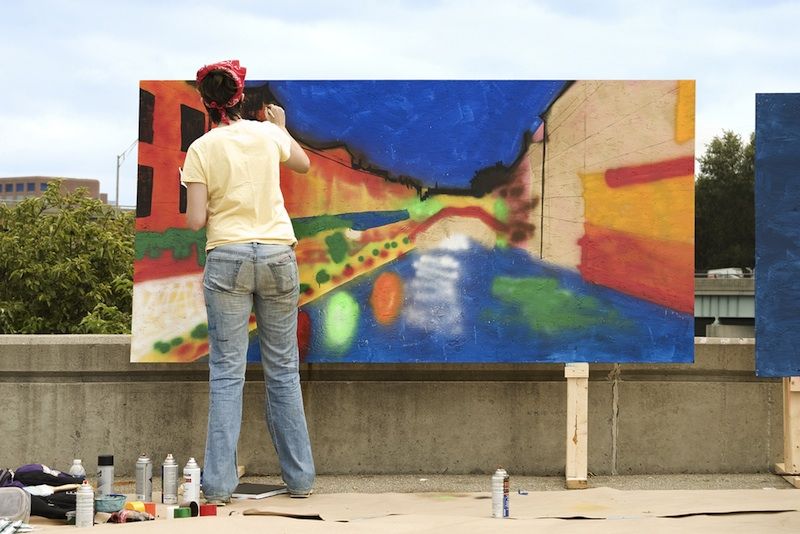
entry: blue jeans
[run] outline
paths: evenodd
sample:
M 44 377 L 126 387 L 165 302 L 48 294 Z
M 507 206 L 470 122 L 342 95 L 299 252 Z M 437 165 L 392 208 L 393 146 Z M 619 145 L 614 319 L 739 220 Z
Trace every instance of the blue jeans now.
M 298 368 L 299 357 L 296 333 L 299 289 L 297 265 L 294 251 L 288 246 L 248 243 L 218 246 L 207 254 L 203 285 L 208 318 L 210 389 L 208 426 L 202 486 L 207 499 L 228 499 L 238 483 L 236 450 L 242 421 L 242 402 L 248 344 L 248 322 L 251 310 L 255 311 L 258 328 L 259 345 L 266 386 L 266 422 L 281 468 L 283 479 L 291 492 L 303 493 L 311 490 L 315 479 L 315 470 L 302 400 Z

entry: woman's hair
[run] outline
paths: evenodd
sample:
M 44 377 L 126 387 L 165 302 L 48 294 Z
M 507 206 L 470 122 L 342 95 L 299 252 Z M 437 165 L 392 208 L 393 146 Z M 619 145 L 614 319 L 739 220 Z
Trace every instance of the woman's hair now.
M 198 89 L 211 119 L 215 123 L 219 123 L 222 119 L 222 114 L 218 107 L 213 107 L 208 104 L 214 103 L 218 106 L 222 106 L 231 100 L 237 92 L 237 83 L 228 73 L 222 70 L 212 70 L 199 84 Z M 241 118 L 242 100 L 240 100 L 232 106 L 225 108 L 227 117 L 234 120 Z

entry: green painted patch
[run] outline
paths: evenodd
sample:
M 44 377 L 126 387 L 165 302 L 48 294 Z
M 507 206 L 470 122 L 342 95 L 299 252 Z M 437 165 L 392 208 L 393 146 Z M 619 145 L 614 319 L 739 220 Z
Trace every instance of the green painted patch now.
M 594 297 L 577 295 L 568 290 L 559 287 L 557 279 L 535 277 L 525 278 L 498 277 L 492 283 L 492 295 L 499 299 L 518 308 L 520 313 L 520 319 L 529 325 L 532 330 L 547 334 L 554 334 L 562 331 L 583 329 L 599 324 L 615 323 L 624 325 L 617 312 L 601 313 L 599 301 Z
M 319 271 L 318 271 L 315 278 L 318 284 L 321 285 L 329 281 L 331 277 L 330 276 L 327 272 L 327 271 L 323 269 Z
M 321 232 L 342 228 L 350 228 L 353 222 L 343 217 L 332 215 L 321 215 L 303 220 L 292 220 L 292 224 L 294 229 L 295 235 L 298 240 L 313 236 Z
M 495 202 L 493 208 L 495 218 L 500 221 L 504 223 L 508 222 L 508 216 L 509 212 L 508 205 L 506 201 L 498 197 Z
M 342 291 L 331 296 L 325 308 L 324 325 L 324 340 L 326 348 L 337 355 L 344 354 L 350 347 L 357 331 L 360 315 L 359 305 L 349 293 Z
M 429 198 L 425 200 L 416 199 L 406 206 L 406 210 L 407 210 L 411 219 L 417 221 L 422 221 L 427 219 L 434 215 L 443 209 L 444 205 L 439 201 L 434 198 Z
M 196 339 L 203 339 L 207 337 L 208 333 L 207 323 L 201 323 L 192 330 L 190 334 L 191 338 Z
M 330 235 L 325 238 L 325 242 L 328 247 L 328 254 L 335 263 L 341 263 L 347 257 L 348 247 L 347 241 L 342 232 L 337 232 Z
M 163 232 L 157 232 L 137 231 L 135 238 L 135 256 L 138 261 L 146 256 L 155 259 L 159 258 L 164 251 L 168 250 L 172 251 L 173 258 L 178 260 L 187 258 L 191 255 L 194 247 L 197 251 L 198 265 L 204 266 L 206 255 L 205 251 L 206 239 L 205 229 L 194 231 L 182 228 L 170 228 Z

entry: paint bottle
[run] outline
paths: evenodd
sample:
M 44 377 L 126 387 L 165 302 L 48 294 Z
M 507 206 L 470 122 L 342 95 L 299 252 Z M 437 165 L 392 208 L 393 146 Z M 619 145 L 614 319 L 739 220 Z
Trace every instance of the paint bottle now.
M 492 497 L 492 517 L 497 518 L 509 518 L 509 476 L 505 469 L 499 468 L 493 473 L 491 485 L 492 489 L 491 493 Z
M 68 472 L 69 475 L 78 478 L 85 478 L 86 476 L 85 468 L 83 467 L 81 459 L 74 459 L 71 467 Z
M 190 457 L 183 470 L 184 480 L 184 484 L 183 503 L 187 505 L 192 502 L 199 504 L 200 500 L 200 482 L 201 470 L 194 457 Z
M 97 482 L 97 496 L 108 495 L 113 493 L 114 472 L 114 455 L 98 455 Z
M 137 500 L 145 502 L 152 502 L 152 462 L 148 455 L 144 453 L 142 453 L 137 460 L 135 468 L 136 478 L 136 496 Z
M 174 505 L 178 504 L 178 465 L 172 454 L 168 454 L 162 465 L 162 503 L 167 504 Z
M 76 493 L 76 527 L 91 527 L 94 523 L 94 492 L 88 480 L 84 480 Z

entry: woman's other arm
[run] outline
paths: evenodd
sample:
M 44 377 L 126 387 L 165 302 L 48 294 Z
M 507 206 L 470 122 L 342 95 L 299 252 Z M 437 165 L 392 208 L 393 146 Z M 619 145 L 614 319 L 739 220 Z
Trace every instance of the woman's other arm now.
M 208 197 L 206 184 L 198 182 L 190 182 L 186 184 L 187 190 L 187 207 L 186 216 L 187 226 L 191 229 L 196 231 L 204 227 L 207 221 L 207 207 Z

